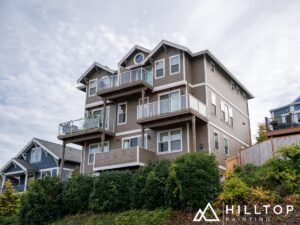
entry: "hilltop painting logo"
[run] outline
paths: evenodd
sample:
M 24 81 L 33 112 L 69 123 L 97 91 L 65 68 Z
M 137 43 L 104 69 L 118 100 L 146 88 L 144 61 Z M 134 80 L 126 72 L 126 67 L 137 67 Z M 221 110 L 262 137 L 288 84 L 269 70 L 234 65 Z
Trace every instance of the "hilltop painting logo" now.
M 249 205 L 251 206 L 245 205 L 226 205 L 223 203 L 222 217 L 221 218 L 224 225 L 226 221 L 227 222 L 248 222 L 246 221 L 255 222 L 265 222 L 269 223 L 271 220 L 270 214 L 279 215 L 283 214 L 288 215 L 294 211 L 293 205 L 288 205 L 284 206 L 280 205 Z M 202 222 L 200 221 L 209 222 L 219 222 L 221 221 L 217 214 L 215 210 L 209 202 L 204 209 L 205 210 L 199 209 L 194 218 L 192 222 Z M 206 215 L 210 212 L 209 216 Z
M 206 222 L 219 222 L 220 220 L 217 215 L 215 211 L 210 203 L 208 203 L 204 210 L 199 209 L 193 220 L 193 222 L 198 222 L 202 221 L 202 219 Z M 208 209 L 209 210 L 210 210 L 214 216 L 214 218 L 207 218 L 205 215 Z

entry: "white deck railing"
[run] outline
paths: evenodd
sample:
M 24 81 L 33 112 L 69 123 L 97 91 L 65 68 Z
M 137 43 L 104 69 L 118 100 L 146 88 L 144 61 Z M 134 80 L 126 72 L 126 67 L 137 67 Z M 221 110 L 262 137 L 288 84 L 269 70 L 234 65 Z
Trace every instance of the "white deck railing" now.
M 97 128 L 103 128 L 103 121 L 102 116 L 98 117 L 84 118 L 81 119 L 73 120 L 59 124 L 59 135 L 64 135 L 78 132 L 90 129 Z M 115 132 L 115 121 L 107 118 L 106 120 L 105 129 L 111 132 Z
M 206 117 L 207 115 L 206 109 L 206 105 L 192 95 L 183 95 L 181 96 L 158 101 L 137 106 L 137 117 L 138 119 L 142 119 L 156 116 L 163 115 L 168 113 L 177 112 L 186 109 L 192 109 L 199 113 L 200 114 Z
M 152 68 L 150 67 L 145 67 L 143 68 L 139 68 L 120 73 L 120 74 L 106 76 L 99 80 L 98 89 L 98 90 L 102 90 L 107 89 L 118 87 L 122 85 L 129 84 L 136 81 L 144 81 L 150 85 L 152 86 L 153 84 L 153 77 Z

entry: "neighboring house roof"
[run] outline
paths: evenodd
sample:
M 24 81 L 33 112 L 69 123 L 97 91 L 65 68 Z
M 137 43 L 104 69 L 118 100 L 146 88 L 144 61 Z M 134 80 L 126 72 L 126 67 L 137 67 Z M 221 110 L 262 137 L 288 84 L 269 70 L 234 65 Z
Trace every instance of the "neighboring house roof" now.
M 300 96 L 298 97 L 293 101 L 290 103 L 286 105 L 281 106 L 270 110 L 271 114 L 274 110 L 275 111 L 288 107 L 295 105 L 300 104 Z
M 77 83 L 81 83 L 85 84 L 83 82 L 85 77 L 95 68 L 97 67 L 102 69 L 108 72 L 113 74 L 117 72 L 117 71 L 110 68 L 97 62 L 94 62 L 81 76 L 78 80 Z
M 60 159 L 61 158 L 62 146 L 62 145 L 44 140 L 35 138 L 33 139 L 35 140 L 42 145 L 48 150 L 50 151 L 56 156 Z M 75 148 L 67 147 L 66 145 L 65 154 L 65 161 L 71 161 L 80 163 L 81 161 L 81 157 L 82 151 Z
M 150 50 L 138 45 L 134 45 L 134 46 L 123 58 L 119 61 L 118 65 L 121 65 L 132 53 L 136 50 L 140 50 L 144 52 L 149 53 L 152 51 Z
M 13 161 L 20 165 L 22 169 L 23 166 L 25 168 L 27 172 L 35 172 L 39 170 L 25 160 L 16 158 L 14 158 Z

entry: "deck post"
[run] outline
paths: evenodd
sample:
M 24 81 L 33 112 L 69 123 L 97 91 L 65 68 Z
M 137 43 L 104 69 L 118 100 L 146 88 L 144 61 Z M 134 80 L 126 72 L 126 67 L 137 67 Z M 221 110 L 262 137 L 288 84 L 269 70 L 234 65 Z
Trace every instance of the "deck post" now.
M 26 171 L 25 176 L 24 189 L 25 192 L 27 190 L 28 178 L 28 174 Z
M 3 177 L 3 180 L 2 181 L 0 193 L 4 192 L 3 191 L 4 186 L 6 181 L 6 175 L 1 176 Z
M 104 148 L 105 135 L 105 131 L 104 133 L 106 126 L 106 98 L 104 98 L 103 100 L 103 104 L 102 119 L 102 128 L 103 132 L 102 130 L 101 141 L 101 152 L 103 152 Z M 109 123 L 108 126 L 109 128 Z
M 141 90 L 142 104 L 142 117 L 143 115 L 144 109 L 144 105 L 145 91 L 143 87 Z M 144 127 L 145 126 L 141 125 L 141 147 L 144 148 Z
M 265 117 L 265 118 L 266 131 L 267 131 L 271 130 L 269 128 L 269 122 L 267 117 Z
M 196 146 L 196 119 L 195 115 L 193 115 L 192 120 L 192 132 L 193 146 L 192 144 L 193 148 L 193 151 L 197 152 L 196 151 L 197 147 Z
M 64 165 L 65 151 L 66 145 L 65 141 L 63 141 L 62 150 L 61 158 L 60 167 L 60 172 L 59 170 L 60 174 L 60 179 L 62 182 L 63 178 L 63 171 Z

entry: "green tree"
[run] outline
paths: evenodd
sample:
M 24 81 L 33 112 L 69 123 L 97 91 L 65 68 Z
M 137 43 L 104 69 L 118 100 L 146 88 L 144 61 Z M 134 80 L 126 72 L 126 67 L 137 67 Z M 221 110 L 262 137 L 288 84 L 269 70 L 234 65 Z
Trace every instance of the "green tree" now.
M 267 135 L 266 134 L 266 125 L 263 123 L 259 123 L 258 126 L 258 136 L 256 138 L 257 142 L 262 142 L 268 139 Z
M 3 192 L 0 196 L 0 216 L 6 216 L 11 215 L 17 213 L 20 207 L 20 195 L 16 193 L 10 181 L 8 179 L 5 184 L 5 188 Z

